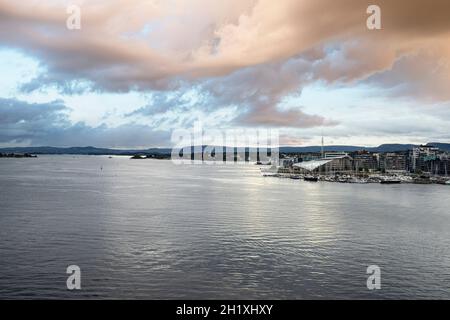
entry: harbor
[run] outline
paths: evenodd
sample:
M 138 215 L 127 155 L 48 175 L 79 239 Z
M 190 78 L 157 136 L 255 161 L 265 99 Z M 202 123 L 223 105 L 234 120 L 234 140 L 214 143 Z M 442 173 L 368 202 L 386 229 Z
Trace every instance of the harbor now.
M 356 183 L 361 184 L 371 183 L 390 184 L 431 184 L 450 185 L 450 156 L 448 152 L 431 145 L 426 145 L 413 148 L 405 151 L 375 153 L 363 150 L 349 153 L 343 152 L 325 152 L 323 146 L 320 153 L 281 154 L 277 165 L 272 165 L 260 168 L 262 176 L 284 178 L 314 182 Z
M 370 183 L 391 184 L 437 184 L 450 186 L 450 178 L 443 177 L 419 176 L 413 174 L 405 175 L 398 174 L 394 175 L 373 174 L 367 175 L 346 174 L 324 175 L 308 175 L 291 173 L 281 172 L 273 172 L 263 168 L 261 168 L 261 175 L 264 177 L 272 177 L 299 180 L 303 180 L 309 182 L 322 182 L 347 183 L 366 184 Z

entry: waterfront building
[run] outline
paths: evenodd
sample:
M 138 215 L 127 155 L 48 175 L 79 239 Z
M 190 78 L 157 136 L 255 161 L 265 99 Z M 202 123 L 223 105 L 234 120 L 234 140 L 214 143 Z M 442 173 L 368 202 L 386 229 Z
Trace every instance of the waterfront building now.
M 412 149 L 409 154 L 409 168 L 411 172 L 429 172 L 429 167 L 427 162 L 435 160 L 437 156 L 440 152 L 439 148 L 432 146 L 420 146 Z
M 353 152 L 352 157 L 354 161 L 354 168 L 356 172 L 364 171 L 367 172 L 373 172 L 378 170 L 379 168 L 379 164 L 378 159 L 376 155 L 370 152 L 366 151 L 358 151 L 354 153 Z
M 322 154 L 319 152 L 297 153 L 282 154 L 279 162 L 279 166 L 285 173 L 308 174 L 361 173 L 371 173 L 379 171 L 387 173 L 392 173 L 405 174 L 409 172 L 418 173 L 428 173 L 433 175 L 450 176 L 450 153 L 441 150 L 433 146 L 420 146 L 410 150 L 393 152 L 378 152 L 376 153 L 364 150 L 347 153 L 343 152 L 325 152 Z
M 379 167 L 382 172 L 395 173 L 402 173 L 407 172 L 408 168 L 408 154 L 404 152 L 389 152 L 380 154 L 379 161 Z
M 420 160 L 420 165 L 420 171 L 429 173 L 433 175 L 437 175 L 448 176 L 450 173 L 450 155 L 446 153 L 442 153 L 440 154 L 427 156 Z
M 344 155 L 346 156 L 326 157 L 321 159 L 301 162 L 293 165 L 294 171 L 295 173 L 306 174 L 322 174 L 351 173 L 353 172 L 353 159 L 348 155 Z
M 299 161 L 297 162 L 309 161 L 314 160 L 318 160 L 322 158 L 322 154 L 319 152 L 309 152 L 307 153 L 303 153 L 299 155 Z
M 324 153 L 324 154 L 323 158 L 330 158 L 343 157 L 348 156 L 348 153 L 344 152 L 328 152 Z
M 298 158 L 290 157 L 286 157 L 284 158 L 280 158 L 279 161 L 279 166 L 285 168 L 290 168 L 294 165 L 293 164 L 298 162 Z

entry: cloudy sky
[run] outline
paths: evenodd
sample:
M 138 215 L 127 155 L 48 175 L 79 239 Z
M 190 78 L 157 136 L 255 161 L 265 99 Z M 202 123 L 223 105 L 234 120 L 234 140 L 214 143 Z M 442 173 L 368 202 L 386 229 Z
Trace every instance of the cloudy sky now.
M 136 147 L 171 146 L 170 137 L 173 129 L 190 128 L 197 119 L 207 128 L 276 128 L 281 131 L 281 145 L 318 145 L 323 131 L 327 144 L 377 145 L 383 143 L 401 143 L 450 142 L 450 1 L 446 0 L 173 0 L 30 0 L 24 1 L 0 0 L 0 146 L 67 146 Z M 382 30 L 369 30 L 366 25 L 367 7 L 376 3 L 381 9 Z M 77 4 L 81 10 L 81 30 L 69 30 L 66 26 L 67 6 Z

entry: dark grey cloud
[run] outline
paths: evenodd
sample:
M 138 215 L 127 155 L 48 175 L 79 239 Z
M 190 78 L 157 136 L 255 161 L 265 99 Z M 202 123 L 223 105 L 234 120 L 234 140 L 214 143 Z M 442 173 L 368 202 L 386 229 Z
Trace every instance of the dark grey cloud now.
M 8 99 L 0 98 L 0 113 L 1 111 L 0 124 L 3 126 L 20 123 L 29 123 L 38 125 L 46 122 L 46 120 L 51 122 L 64 121 L 65 117 L 61 112 L 67 110 L 62 101 L 55 101 L 44 104 L 32 103 L 32 104 L 14 99 Z
M 0 142 L 8 142 L 12 140 L 20 141 L 45 139 L 45 137 L 50 136 L 57 130 L 62 127 L 70 126 L 70 123 L 64 113 L 67 109 L 60 100 L 44 104 L 29 104 L 25 102 L 14 99 L 4 99 L 0 98 Z
M 284 98 L 289 95 L 299 95 L 303 86 L 310 82 L 312 76 L 310 66 L 307 60 L 302 57 L 298 57 L 286 61 L 250 67 L 237 71 L 225 77 L 212 79 L 206 82 L 202 87 L 208 94 L 208 99 L 214 105 L 236 105 L 241 109 L 234 122 L 238 125 L 306 128 L 331 124 L 332 122 L 318 115 L 308 115 L 297 108 L 285 110 L 279 108 Z
M 60 101 L 37 104 L 31 104 L 14 99 L 0 99 L 0 143 L 4 144 L 13 143 L 24 143 L 32 145 L 71 146 L 78 146 L 93 145 L 101 147 L 131 147 L 164 146 L 170 145 L 170 132 L 155 130 L 150 127 L 131 123 L 117 127 L 110 127 L 103 125 L 92 127 L 81 122 L 72 124 L 67 115 L 68 108 Z
M 151 97 L 149 103 L 126 115 L 127 116 L 141 115 L 150 117 L 155 115 L 162 114 L 166 113 L 167 111 L 174 110 L 182 112 L 187 112 L 196 106 L 195 101 L 194 104 L 191 98 L 185 96 L 187 91 L 192 90 L 192 87 L 188 86 L 185 86 L 177 91 L 167 92 L 153 92 Z M 200 100 L 197 105 L 203 105 L 204 103 Z M 200 97 L 201 93 L 199 93 L 195 96 Z
M 135 111 L 127 116 L 140 115 L 150 117 L 170 111 L 187 112 L 199 109 L 205 112 L 213 112 L 219 108 L 237 107 L 236 116 L 230 125 L 241 126 L 256 126 L 298 128 L 307 128 L 319 126 L 334 126 L 337 122 L 318 115 L 312 115 L 302 112 L 300 106 L 285 110 L 279 107 L 288 95 L 300 95 L 302 87 L 316 80 L 316 74 L 311 62 L 311 55 L 308 51 L 305 56 L 301 55 L 286 61 L 255 66 L 241 69 L 223 77 L 218 77 L 196 83 L 190 86 L 188 82 L 180 90 L 169 94 L 162 92 L 154 94 L 149 104 Z M 324 54 L 324 49 L 317 49 L 317 54 Z M 184 93 L 195 91 L 192 96 Z

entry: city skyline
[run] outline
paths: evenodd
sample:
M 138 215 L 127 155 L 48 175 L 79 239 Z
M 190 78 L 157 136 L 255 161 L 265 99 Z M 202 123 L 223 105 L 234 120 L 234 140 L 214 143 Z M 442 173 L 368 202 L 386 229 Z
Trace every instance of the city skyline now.
M 448 1 L 434 0 L 425 9 L 420 1 L 360 1 L 356 0 L 286 1 L 275 4 L 267 0 L 219 1 L 160 1 L 29 1 L 22 3 L 0 0 L 0 147 L 45 145 L 63 147 L 92 145 L 97 147 L 120 148 L 171 147 L 171 131 L 182 128 L 190 129 L 198 119 L 212 128 L 275 128 L 280 130 L 280 146 L 303 146 L 320 145 L 323 134 L 327 145 L 358 145 L 370 147 L 386 143 L 405 143 L 450 142 L 450 89 L 450 22 L 445 14 L 450 8 Z M 369 30 L 366 25 L 368 5 L 377 4 L 381 10 L 382 30 Z M 72 4 L 80 7 L 80 30 L 67 29 L 67 7 Z

